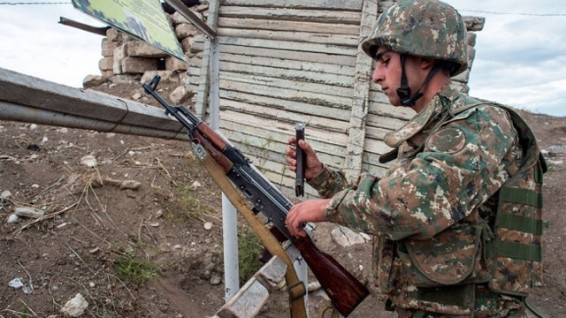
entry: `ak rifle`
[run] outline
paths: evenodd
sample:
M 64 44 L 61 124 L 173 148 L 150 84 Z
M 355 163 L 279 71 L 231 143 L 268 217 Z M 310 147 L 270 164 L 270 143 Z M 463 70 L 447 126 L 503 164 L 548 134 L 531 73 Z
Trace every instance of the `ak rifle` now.
M 317 248 L 310 237 L 300 238 L 293 237 L 286 228 L 285 221 L 288 212 L 292 206 L 292 202 L 277 189 L 246 159 L 242 153 L 227 140 L 183 106 L 171 106 L 155 92 L 160 76 L 155 76 L 149 84 L 143 84 L 144 90 L 155 98 L 165 109 L 166 114 L 172 115 L 186 128 L 190 139 L 194 144 L 202 146 L 206 151 L 223 170 L 224 174 L 230 181 L 232 185 L 238 189 L 245 199 L 253 205 L 252 212 L 257 213 L 262 212 L 274 226 L 271 230 L 276 237 L 288 240 L 297 248 L 315 276 L 329 297 L 335 309 L 344 316 L 348 316 L 358 304 L 362 302 L 369 293 L 366 287 L 329 255 Z

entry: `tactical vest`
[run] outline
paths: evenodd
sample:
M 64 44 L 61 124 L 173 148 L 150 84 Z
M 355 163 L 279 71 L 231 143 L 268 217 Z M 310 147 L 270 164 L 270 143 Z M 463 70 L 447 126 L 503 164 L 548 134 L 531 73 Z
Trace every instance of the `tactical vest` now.
M 523 147 L 526 160 L 518 172 L 502 186 L 498 194 L 499 198 L 495 223 L 493 230 L 494 238 L 488 242 L 486 251 L 490 264 L 491 279 L 488 286 L 494 291 L 506 294 L 527 297 L 529 287 L 542 286 L 542 240 L 543 228 L 542 211 L 543 203 L 542 192 L 543 174 L 548 170 L 545 161 L 539 149 L 534 135 L 522 118 L 510 108 L 499 106 L 504 108 L 511 116 Z M 511 272 L 522 274 L 518 276 L 509 275 L 509 269 L 517 269 Z
M 542 257 L 541 238 L 543 229 L 542 212 L 542 179 L 546 166 L 533 133 L 521 117 L 513 110 L 502 105 L 494 105 L 492 107 L 503 107 L 511 117 L 523 150 L 523 163 L 516 173 L 508 180 L 488 202 L 496 204 L 495 219 L 489 222 L 478 217 L 474 220 L 467 220 L 458 223 L 438 234 L 430 240 L 418 240 L 406 239 L 396 243 L 396 248 L 391 275 L 400 278 L 404 281 L 389 282 L 388 293 L 399 286 L 405 286 L 393 293 L 391 299 L 396 306 L 451 315 L 473 315 L 476 298 L 476 285 L 480 284 L 487 287 L 492 292 L 526 298 L 529 288 L 542 285 Z M 466 106 L 456 110 L 450 117 L 455 116 L 480 105 L 489 105 L 466 97 Z

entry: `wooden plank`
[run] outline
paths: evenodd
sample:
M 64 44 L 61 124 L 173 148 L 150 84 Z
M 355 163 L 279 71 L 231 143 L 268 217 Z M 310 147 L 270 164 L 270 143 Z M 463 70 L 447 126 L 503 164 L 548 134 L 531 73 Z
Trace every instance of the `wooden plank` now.
M 299 62 L 298 60 L 260 56 L 248 54 L 247 55 L 227 53 L 220 53 L 220 60 L 233 63 L 281 68 L 293 70 L 300 70 L 319 73 L 345 75 L 353 75 L 355 71 L 354 67 L 342 64 L 337 64 L 320 62 L 322 58 L 322 56 L 315 62 L 303 61 Z M 189 65 L 194 68 L 202 64 L 202 60 L 198 57 L 194 57 L 189 60 Z M 191 74 L 195 74 L 194 71 L 189 71 Z M 255 52 L 247 52 L 251 54 Z
M 384 103 L 370 98 L 369 113 L 374 115 L 390 117 L 403 120 L 403 121 L 407 121 L 413 117 L 417 113 L 409 107 L 394 106 L 386 102 Z
M 382 167 L 387 169 L 392 162 L 388 164 L 385 164 L 379 163 L 379 158 L 382 154 L 375 153 L 371 152 L 364 152 L 364 164 L 366 164 L 372 166 Z
M 392 130 L 396 130 L 403 126 L 406 122 L 407 121 L 391 117 L 386 117 L 378 115 L 368 114 L 367 119 L 367 126 L 370 126 L 378 128 L 382 128 Z
M 246 18 L 248 19 L 225 17 L 221 17 L 218 22 L 219 28 L 246 29 L 257 29 L 279 31 L 291 31 L 313 33 L 352 35 L 358 36 L 359 32 L 359 26 L 350 24 L 342 24 L 315 22 L 293 21 L 266 19 L 253 18 L 255 19 Z
M 209 82 L 210 74 L 209 70 L 211 53 L 210 55 L 211 45 L 211 40 L 207 37 L 204 43 L 203 50 L 205 53 L 199 65 L 199 69 L 191 71 L 193 75 L 194 74 L 198 74 L 198 84 L 195 96 L 195 104 L 196 115 L 201 118 L 204 118 L 205 111 L 209 94 Z
M 292 132 L 280 134 L 280 136 L 273 137 L 268 141 L 260 139 L 266 139 L 265 136 L 259 136 L 248 135 L 246 130 L 248 126 L 241 126 L 238 122 L 228 121 L 221 121 L 221 131 L 245 154 L 250 155 L 249 159 L 253 161 L 255 165 L 261 166 L 259 163 L 266 160 L 276 162 L 284 163 L 284 152 L 288 145 L 287 141 L 290 136 L 292 136 Z M 327 144 L 328 137 L 333 135 L 327 135 L 325 139 L 318 139 L 310 134 L 306 137 L 316 149 L 320 159 L 326 164 L 330 164 L 335 167 L 341 167 L 344 157 L 343 153 L 345 148 L 343 145 Z M 255 138 L 254 142 L 248 142 L 248 138 Z M 266 144 L 267 148 L 261 148 Z
M 295 193 L 295 178 L 280 174 L 267 171 L 263 175 L 271 180 L 275 180 L 281 192 L 287 196 L 292 202 L 299 202 L 304 199 L 309 198 L 320 198 L 316 190 L 315 190 L 307 184 L 305 182 L 305 198 L 296 198 Z
M 268 77 L 273 78 L 279 78 L 298 81 L 303 83 L 303 85 L 308 85 L 311 83 L 315 83 L 344 87 L 352 87 L 354 84 L 354 79 L 348 74 L 344 75 L 321 73 L 302 70 L 278 68 L 279 67 L 270 67 L 266 66 L 245 64 L 223 61 L 220 66 L 220 72 L 234 72 Z
M 349 180 L 355 180 L 360 176 L 362 167 L 362 153 L 369 142 L 363 142 L 366 138 L 365 134 L 366 118 L 368 114 L 372 60 L 368 58 L 362 50 L 358 49 L 357 55 L 356 68 L 354 78 L 354 93 L 352 97 L 352 104 L 350 120 L 350 129 L 348 133 L 348 139 L 344 164 L 344 169 L 345 177 Z M 370 35 L 377 19 L 377 13 L 378 9 L 377 0 L 365 0 L 363 4 L 361 24 L 359 38 L 365 38 Z
M 353 56 L 329 54 L 322 52 L 302 52 L 299 54 L 293 51 L 281 50 L 277 48 L 263 48 L 253 47 L 243 50 L 241 46 L 224 44 L 220 48 L 221 53 L 227 53 L 236 54 L 241 57 L 253 57 L 251 58 L 263 57 L 274 60 L 282 60 L 288 63 L 288 66 L 292 67 L 296 65 L 300 66 L 303 63 L 309 63 L 318 64 L 322 63 L 330 67 L 337 65 L 338 67 L 353 68 L 356 64 L 356 60 Z
M 270 157 L 270 152 L 273 152 L 274 158 L 279 157 L 279 160 L 283 160 L 284 151 L 288 144 L 281 142 L 289 138 L 290 134 L 279 134 L 271 132 L 262 132 L 258 130 L 254 131 L 247 126 L 240 125 L 236 122 L 223 121 L 221 124 L 221 129 L 232 142 L 241 146 L 245 145 L 243 149 L 258 150 L 250 153 L 243 152 L 250 155 L 254 158 L 254 162 L 259 162 Z M 312 135 L 309 135 L 309 140 L 313 146 L 317 149 L 320 159 L 327 158 L 328 160 L 324 162 L 336 162 L 343 163 L 343 153 L 344 147 L 340 145 L 326 143 L 330 140 L 329 139 L 321 140 Z M 331 134 L 326 137 L 339 136 L 335 134 Z M 257 136 L 258 133 L 262 133 L 265 135 Z
M 213 47 L 211 39 L 207 37 L 205 41 L 203 62 L 200 69 L 199 75 L 200 83 L 196 95 L 195 108 L 197 117 L 205 118 L 207 99 L 208 99 L 211 80 L 217 82 L 217 78 L 210 78 L 210 66 L 211 50 Z M 218 1 L 217 2 L 213 2 L 209 9 L 207 20 L 207 25 L 213 30 L 217 30 L 217 25 L 220 5 Z M 218 42 L 216 37 L 215 40 L 214 47 L 218 49 Z M 212 63 L 216 63 L 214 60 Z
M 221 98 L 246 103 L 271 107 L 277 109 L 287 110 L 291 112 L 295 112 L 301 114 L 317 114 L 318 117 L 343 120 L 348 118 L 349 110 L 333 108 L 330 110 L 324 105 L 305 103 L 307 102 L 291 101 L 274 97 L 255 95 L 254 92 L 249 93 L 225 90 L 220 91 Z
M 295 9 L 282 9 L 278 10 L 271 8 L 247 7 L 243 7 L 223 5 L 220 9 L 220 17 L 232 17 L 244 19 L 248 19 L 259 18 L 277 20 L 300 21 L 346 24 L 359 25 L 362 13 L 354 11 L 342 11 L 319 9 L 321 10 Z
M 265 117 L 261 119 L 261 126 L 258 126 L 258 117 L 229 110 L 224 110 L 222 120 L 223 122 L 222 127 L 226 129 L 231 126 L 233 130 L 245 131 L 245 134 L 265 139 L 266 143 L 278 143 L 286 145 L 288 138 L 294 134 L 294 127 L 293 123 L 283 123 L 280 121 L 270 119 Z M 346 145 L 347 137 L 344 133 L 330 132 L 324 129 L 322 130 L 314 128 L 309 129 L 309 140 L 315 145 L 318 143 L 323 143 L 333 148 L 330 153 L 334 152 L 336 146 Z M 236 126 L 230 125 L 233 122 Z M 277 149 L 270 146 L 270 149 Z M 328 146 L 322 146 L 326 148 Z
M 349 24 L 358 26 L 360 23 L 361 16 L 360 12 L 352 11 L 320 10 L 290 9 L 263 8 L 253 7 L 245 7 L 227 6 L 225 5 L 220 8 L 220 13 L 221 17 L 231 17 L 243 19 L 266 19 L 277 20 L 302 21 L 328 23 L 332 23 Z
M 352 35 L 313 33 L 289 31 L 279 31 L 256 29 L 251 30 L 246 29 L 222 28 L 217 31 L 219 36 L 258 39 L 265 39 L 279 41 L 288 41 L 310 43 L 319 43 L 327 45 L 346 46 L 355 47 L 358 45 L 359 37 Z
M 283 171 L 290 174 L 290 172 L 286 172 L 288 168 L 284 162 L 284 150 L 287 144 L 281 144 L 281 148 L 274 151 L 256 147 L 239 141 L 234 138 L 230 138 L 231 142 L 238 147 L 243 154 L 257 167 L 264 173 L 266 170 L 265 166 L 267 162 L 279 163 L 281 167 L 271 170 L 279 173 Z M 324 162 L 327 166 L 337 167 L 341 166 L 344 158 L 339 156 L 340 151 L 338 151 L 333 154 L 327 154 L 322 152 L 318 153 L 320 160 Z M 226 131 L 227 135 L 231 133 L 230 131 Z M 269 178 L 272 182 L 274 179 Z
M 365 139 L 364 144 L 364 152 L 367 153 L 372 153 L 381 155 L 382 154 L 387 152 L 391 150 L 391 148 L 385 144 L 382 140 L 369 139 Z
M 257 92 L 257 87 L 264 86 L 269 86 L 269 90 L 263 91 L 260 95 L 283 97 L 279 91 L 285 91 L 287 87 L 291 93 L 287 92 L 287 95 L 293 95 L 287 99 L 291 99 L 294 97 L 298 98 L 302 101 L 307 98 L 321 102 L 326 101 L 328 106 L 335 105 L 334 107 L 345 109 L 351 100 L 351 94 L 347 93 L 353 89 L 346 87 L 334 86 L 330 83 L 326 84 L 311 83 L 302 81 L 295 81 L 287 78 L 272 78 L 265 76 L 233 72 L 224 70 L 221 74 L 220 79 L 227 85 L 220 88 L 246 92 Z M 193 76 L 188 79 L 191 84 L 198 85 L 198 77 Z M 240 88 L 238 83 L 243 84 Z M 338 101 L 343 104 L 337 104 Z
M 270 77 L 268 76 L 234 72 L 223 70 L 220 74 L 220 78 L 226 80 L 251 84 L 256 85 L 290 89 L 300 91 L 311 92 L 324 95 L 342 97 L 351 97 L 353 93 L 353 88 L 349 87 L 344 87 L 325 84 L 312 83 L 306 83 L 303 81 L 298 81 L 291 79 Z M 189 78 L 190 82 L 197 84 L 198 82 L 196 75 Z M 242 65 L 242 69 L 245 69 L 245 65 Z
M 344 86 L 349 77 L 329 74 L 320 74 L 313 72 L 309 72 L 298 71 L 294 72 L 290 70 L 287 72 L 283 69 L 263 67 L 250 67 L 246 69 L 246 64 L 236 64 L 224 63 L 219 77 L 227 82 L 237 82 L 254 85 L 257 89 L 258 85 L 264 85 L 282 89 L 289 88 L 289 91 L 300 91 L 318 94 L 334 95 L 344 104 L 349 104 L 349 100 L 343 99 L 347 97 L 347 92 L 352 91 L 352 87 Z M 192 84 L 199 84 L 198 76 L 191 75 L 188 80 Z M 329 103 L 336 102 L 329 96 L 317 96 L 328 100 Z M 189 68 L 189 73 L 194 74 L 192 70 L 196 71 L 196 68 Z M 309 73 L 314 73 L 311 77 L 301 77 L 297 75 L 309 76 Z M 274 75 L 280 77 L 268 77 Z M 274 70 L 270 75 L 270 70 Z
M 287 165 L 279 162 L 268 161 L 264 161 L 261 165 L 260 171 L 262 171 L 262 174 L 268 178 L 272 182 L 278 184 L 280 188 L 283 187 L 294 188 L 295 184 L 295 173 L 289 170 Z M 317 190 L 315 190 L 306 183 L 305 184 L 305 195 L 318 196 Z M 288 198 L 297 200 L 294 193 L 288 193 Z
M 277 185 L 281 189 L 285 187 L 293 190 L 292 192 L 288 193 L 288 197 L 291 199 L 295 198 L 294 190 L 295 180 L 295 173 L 289 170 L 287 165 L 279 162 L 269 161 L 262 161 L 261 166 L 257 165 L 256 166 L 268 180 Z M 315 190 L 306 183 L 305 194 L 318 197 L 317 191 Z M 340 162 L 335 162 L 335 164 L 342 165 L 342 158 L 338 158 Z M 332 161 L 325 161 L 326 166 L 330 166 L 328 163 Z
M 242 47 L 238 45 L 222 44 L 220 49 L 221 53 L 228 53 L 237 54 L 240 56 L 265 57 L 273 59 L 279 59 L 292 61 L 309 62 L 317 63 L 322 61 L 326 64 L 339 65 L 347 67 L 351 67 L 355 66 L 355 57 L 344 55 L 335 55 L 322 52 L 301 52 L 301 54 L 297 54 L 297 52 L 275 48 Z M 195 43 L 191 49 L 195 49 L 202 52 L 202 48 L 198 48 L 199 45 L 203 45 L 204 43 L 201 36 L 201 41 L 197 40 L 198 36 L 195 39 Z M 189 61 L 189 65 L 194 65 L 190 59 Z
M 384 140 L 385 135 L 393 130 L 381 128 L 379 127 L 372 127 L 368 125 L 366 127 L 366 138 L 377 140 Z
M 333 97 L 340 98 L 347 98 L 352 95 L 352 88 L 306 82 L 289 80 L 290 79 L 271 78 L 264 76 L 258 76 L 247 74 L 228 72 L 223 72 L 220 78 L 235 82 L 246 83 L 260 87 L 265 86 L 267 90 L 271 90 L 273 88 L 277 88 L 286 89 L 290 91 L 300 91 L 313 93 L 333 99 Z
M 371 174 L 380 178 L 382 178 L 386 176 L 388 169 L 389 168 L 380 164 L 376 165 L 370 164 L 365 161 L 364 160 L 363 169 L 363 170 Z M 377 162 L 377 161 L 378 160 L 374 161 Z
M 221 61 L 250 65 L 265 66 L 279 68 L 284 68 L 290 70 L 296 70 L 326 74 L 332 74 L 350 77 L 354 75 L 355 68 L 350 66 L 325 63 L 327 61 L 321 62 L 312 62 L 304 61 L 300 62 L 293 60 L 255 56 L 249 56 L 238 54 L 231 54 L 225 53 L 220 55 Z
M 266 117 L 278 121 L 293 124 L 301 122 L 307 126 L 307 129 L 314 128 L 347 134 L 348 123 L 344 121 L 332 120 L 327 118 L 323 118 L 317 115 L 313 115 L 299 114 L 294 112 L 290 112 L 269 106 L 249 104 L 226 99 L 222 99 L 221 104 L 222 110 L 231 110 L 240 113 L 249 114 L 258 117 Z M 371 128 L 373 129 L 378 130 L 378 128 Z
M 320 0 L 300 1 L 278 0 L 224 0 L 222 3 L 227 6 L 232 5 L 254 7 L 267 7 L 271 8 L 275 7 L 288 8 L 298 8 L 317 9 L 350 10 L 361 11 L 363 0 L 350 0 L 346 1 L 334 0 Z
M 220 44 L 223 45 L 227 44 L 243 46 L 247 48 L 253 47 L 264 48 L 268 48 L 293 51 L 296 55 L 302 52 L 317 52 L 327 54 L 334 54 L 339 55 L 354 56 L 357 51 L 357 47 L 342 46 L 316 43 L 310 43 L 287 41 L 279 41 L 263 39 L 258 39 L 242 38 L 219 36 L 218 39 Z
M 318 108 L 327 112 L 333 112 L 337 110 L 349 110 L 351 100 L 343 97 L 333 96 L 326 96 L 316 93 L 282 88 L 272 87 L 268 90 L 260 90 L 257 85 L 221 79 L 221 98 L 224 91 L 229 91 L 245 93 L 260 96 L 284 99 L 288 101 L 303 103 L 307 104 L 325 106 L 325 108 Z M 297 109 L 303 113 L 309 113 L 309 108 L 305 109 Z M 332 114 L 320 114 L 329 117 L 334 115 Z

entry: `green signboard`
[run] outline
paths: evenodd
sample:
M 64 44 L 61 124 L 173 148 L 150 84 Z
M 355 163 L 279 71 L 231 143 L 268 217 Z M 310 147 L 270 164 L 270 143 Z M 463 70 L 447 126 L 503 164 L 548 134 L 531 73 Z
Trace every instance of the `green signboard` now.
M 132 35 L 182 60 L 185 60 L 185 55 L 169 22 L 159 0 L 72 0 L 74 7 L 97 19 L 110 25 L 122 31 Z

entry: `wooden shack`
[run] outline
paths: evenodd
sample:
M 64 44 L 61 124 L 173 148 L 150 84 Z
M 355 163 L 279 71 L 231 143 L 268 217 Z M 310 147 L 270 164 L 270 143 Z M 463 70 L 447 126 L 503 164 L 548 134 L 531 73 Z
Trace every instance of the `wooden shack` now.
M 343 169 L 349 178 L 355 178 L 364 170 L 381 176 L 388 167 L 378 163 L 379 156 L 390 150 L 383 141 L 385 133 L 397 129 L 415 114 L 410 108 L 392 107 L 377 85 L 371 84 L 372 60 L 358 47 L 362 40 L 371 34 L 378 15 L 395 1 L 369 0 L 310 0 L 223 0 L 216 6 L 210 5 L 209 22 L 217 32 L 219 79 L 209 79 L 210 55 L 211 51 L 210 40 L 204 36 L 197 36 L 189 54 L 188 82 L 192 90 L 197 93 L 194 100 L 197 114 L 206 118 L 209 111 L 207 97 L 208 87 L 212 81 L 218 81 L 220 104 L 219 127 L 226 137 L 242 150 L 267 177 L 289 194 L 294 187 L 294 174 L 287 169 L 284 160 L 284 151 L 288 138 L 293 135 L 295 123 L 306 123 L 306 137 L 317 151 L 320 158 L 326 165 Z M 483 19 L 465 17 L 468 31 L 482 30 Z M 469 70 L 454 79 L 454 85 L 466 92 Z M 470 58 L 474 57 L 475 32 L 469 32 Z M 307 187 L 307 195 L 314 195 L 313 189 Z

